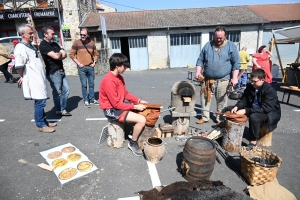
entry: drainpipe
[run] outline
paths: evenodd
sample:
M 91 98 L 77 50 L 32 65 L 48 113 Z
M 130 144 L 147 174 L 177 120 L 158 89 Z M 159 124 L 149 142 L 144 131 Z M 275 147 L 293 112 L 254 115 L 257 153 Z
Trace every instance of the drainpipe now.
M 169 47 L 170 49 L 169 35 L 169 27 L 167 27 L 167 65 L 169 69 L 170 67 L 170 55 L 169 54 L 170 50 Z
M 258 26 L 258 31 L 257 44 L 256 53 L 259 47 L 260 35 L 260 29 L 263 27 L 264 23 L 262 23 L 262 24 Z

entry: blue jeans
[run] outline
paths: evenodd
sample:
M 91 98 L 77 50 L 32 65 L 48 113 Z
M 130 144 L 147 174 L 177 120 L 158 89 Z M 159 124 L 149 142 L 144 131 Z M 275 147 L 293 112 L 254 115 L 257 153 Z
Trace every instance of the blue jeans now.
M 55 107 L 56 111 L 57 112 L 65 110 L 67 105 L 67 99 L 69 95 L 70 91 L 70 87 L 69 86 L 67 77 L 64 72 L 57 71 L 53 74 L 49 74 L 51 75 L 46 77 L 50 83 L 52 89 L 52 93 Z
M 247 71 L 246 69 L 240 78 L 239 78 L 237 86 L 240 87 L 242 85 L 246 85 L 247 83 Z
M 45 105 L 46 107 L 46 100 L 35 100 L 34 109 L 34 116 L 35 122 L 37 127 L 43 127 L 47 126 L 46 116 L 44 110 Z
M 95 100 L 94 93 L 94 80 L 95 78 L 94 67 L 89 66 L 87 67 L 78 67 L 78 73 L 80 78 L 82 89 L 82 94 L 84 103 L 85 102 L 90 100 L 93 101 Z M 87 82 L 89 86 L 89 94 L 87 92 Z M 89 95 L 89 99 L 88 96 L 88 94 Z

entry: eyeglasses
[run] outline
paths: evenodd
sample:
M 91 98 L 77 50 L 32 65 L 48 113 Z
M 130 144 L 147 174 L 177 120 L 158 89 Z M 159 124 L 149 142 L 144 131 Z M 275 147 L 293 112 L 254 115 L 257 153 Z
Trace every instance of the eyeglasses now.
M 82 34 L 79 35 L 82 37 L 86 37 L 88 35 Z
M 261 80 L 255 80 L 257 81 L 251 80 L 250 79 L 250 83 L 257 83 L 259 81 Z

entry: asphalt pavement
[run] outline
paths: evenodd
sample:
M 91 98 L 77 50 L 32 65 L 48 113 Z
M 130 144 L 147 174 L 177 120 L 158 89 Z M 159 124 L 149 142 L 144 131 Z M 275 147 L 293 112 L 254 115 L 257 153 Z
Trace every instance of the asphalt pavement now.
M 92 105 L 90 109 L 83 106 L 80 81 L 78 76 L 68 76 L 71 91 L 68 101 L 67 110 L 72 113 L 72 117 L 59 117 L 55 113 L 51 91 L 49 88 L 50 96 L 45 111 L 48 119 L 59 120 L 55 133 L 42 133 L 37 131 L 33 119 L 33 101 L 24 100 L 22 90 L 18 88 L 16 84 L 4 83 L 4 78 L 0 78 L 0 170 L 0 199 L 12 200 L 19 199 L 99 199 L 116 199 L 138 196 L 137 191 L 150 190 L 157 184 L 165 186 L 178 181 L 186 181 L 179 172 L 185 141 L 178 141 L 173 137 L 162 139 L 166 146 L 164 156 L 158 164 L 154 165 L 148 164 L 144 157 L 136 157 L 127 147 L 127 139 L 124 148 L 114 149 L 110 148 L 104 143 L 98 144 L 99 137 L 102 129 L 107 124 L 107 120 L 101 120 L 104 116 L 98 105 Z M 272 146 L 266 148 L 279 155 L 283 161 L 277 173 L 277 179 L 280 184 L 300 199 L 300 181 L 299 172 L 300 150 L 299 146 L 300 136 L 300 125 L 299 121 L 300 107 L 299 96 L 291 94 L 289 104 L 281 103 L 282 117 L 277 128 L 273 132 Z M 188 81 L 188 71 L 195 69 L 181 68 L 163 69 L 140 71 L 128 71 L 123 74 L 128 90 L 135 95 L 148 102 L 162 104 L 163 109 L 167 109 L 171 102 L 171 88 L 178 81 Z M 36 165 L 47 162 L 39 153 L 67 143 L 71 143 L 87 156 L 98 169 L 62 185 L 54 173 L 43 169 Z M 238 153 L 229 153 L 230 158 L 225 160 L 218 152 L 217 155 L 221 163 L 216 161 L 210 180 L 221 181 L 232 190 L 242 193 L 248 185 L 244 180 L 239 171 L 240 158 Z M 215 117 L 208 123 L 201 125 L 195 123 L 200 117 L 190 117 L 190 130 L 197 128 L 209 132 L 215 124 Z M 169 112 L 162 112 L 156 124 L 171 122 L 171 116 Z M 98 97 L 99 84 L 104 75 L 98 75 L 95 79 L 95 93 Z M 279 78 L 277 83 L 273 84 L 278 92 L 280 101 L 284 92 L 278 87 L 282 85 Z M 200 107 L 199 86 L 196 86 L 196 106 Z M 248 129 L 246 125 L 243 141 L 248 144 Z M 211 110 L 216 110 L 215 101 L 213 97 Z M 236 101 L 230 99 L 228 105 L 233 105 Z

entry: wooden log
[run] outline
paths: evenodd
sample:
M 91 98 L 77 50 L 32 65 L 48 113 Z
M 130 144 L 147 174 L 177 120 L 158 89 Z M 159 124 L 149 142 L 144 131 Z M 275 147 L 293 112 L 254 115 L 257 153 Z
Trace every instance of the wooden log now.
M 268 125 L 268 123 L 264 123 L 260 129 L 259 136 L 258 134 L 259 140 L 258 138 L 257 144 L 263 146 L 272 146 L 272 132 L 269 132 Z
M 189 121 L 190 121 L 189 117 L 172 117 L 172 125 L 174 129 L 173 133 L 175 136 L 178 135 L 188 135 L 189 131 Z
M 225 133 L 223 137 L 222 146 L 226 151 L 231 152 L 238 152 L 241 147 L 242 140 L 245 126 L 245 122 L 234 122 L 230 120 L 226 119 Z
M 114 148 L 120 148 L 124 147 L 125 143 L 124 126 L 124 124 L 119 122 L 120 121 L 112 120 L 108 122 L 108 134 L 107 143 L 109 147 Z

